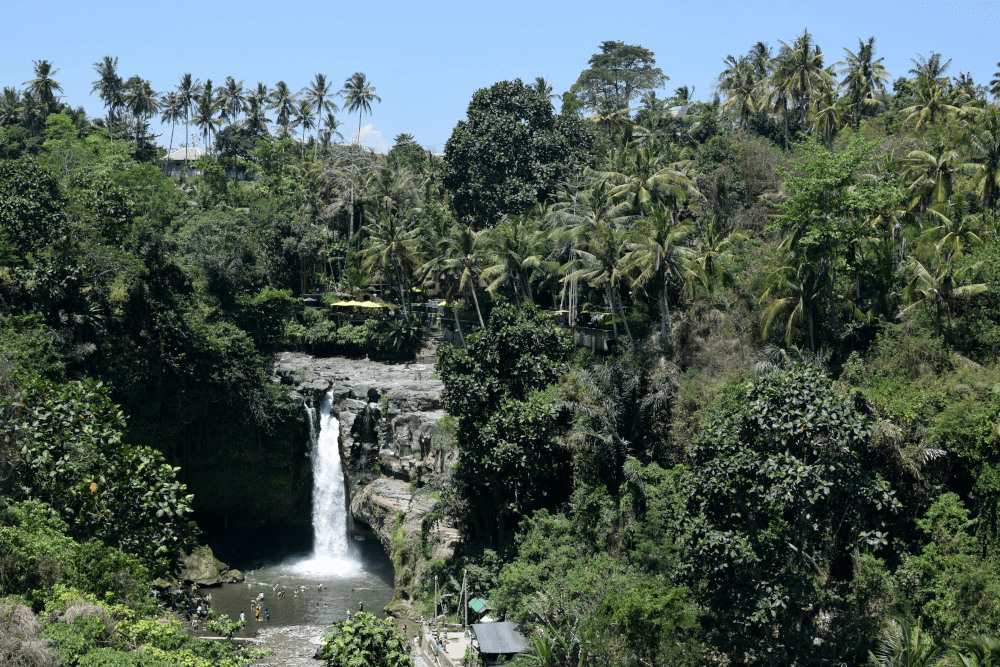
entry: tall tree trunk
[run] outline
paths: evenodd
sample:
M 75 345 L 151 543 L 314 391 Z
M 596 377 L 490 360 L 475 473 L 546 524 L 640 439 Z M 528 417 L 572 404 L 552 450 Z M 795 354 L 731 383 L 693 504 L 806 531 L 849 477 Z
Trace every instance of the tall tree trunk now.
M 618 332 L 617 325 L 614 312 L 614 300 L 613 291 L 609 281 L 607 292 L 609 301 L 608 302 L 612 317 L 613 330 L 615 342 L 618 338 Z
M 470 281 L 470 288 L 473 298 L 474 303 L 476 308 L 477 314 L 481 327 L 485 329 L 484 321 L 482 316 L 475 289 L 475 286 Z
M 319 100 L 317 111 L 317 140 L 314 144 L 314 162 L 316 161 L 319 141 L 318 140 L 319 129 L 322 118 L 323 97 L 321 96 Z
M 789 151 L 789 135 L 788 116 L 788 112 L 787 101 L 784 107 L 784 145 L 785 151 Z
M 456 329 L 463 347 L 465 346 L 464 335 L 462 331 L 459 317 L 457 309 L 457 299 L 453 299 L 452 303 L 454 318 L 455 316 Z
M 631 345 L 634 347 L 634 340 L 632 336 L 626 319 L 620 292 L 621 291 L 616 289 L 619 310 L 623 320 L 623 324 Z M 614 315 L 612 312 L 612 319 L 614 319 Z
M 188 172 L 189 144 L 188 112 L 186 108 L 185 119 L 185 157 L 184 176 L 186 177 Z

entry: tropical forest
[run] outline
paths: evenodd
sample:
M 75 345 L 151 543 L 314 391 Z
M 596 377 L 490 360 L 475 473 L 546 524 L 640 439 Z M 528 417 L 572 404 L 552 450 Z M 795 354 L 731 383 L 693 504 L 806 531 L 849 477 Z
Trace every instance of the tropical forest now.
M 178 72 L 171 82 L 126 75 L 113 55 L 94 61 L 88 109 L 66 105 L 57 61 L 28 59 L 0 96 L 0 664 L 11 667 L 234 667 L 251 665 L 628 667 L 718 665 L 923 667 L 1000 665 L 1000 75 L 981 83 L 936 51 L 908 54 L 909 70 L 888 72 L 875 37 L 823 47 L 807 30 L 721 59 L 710 91 L 683 85 L 677 67 L 637 43 L 601 41 L 569 90 L 559 93 L 546 78 L 501 80 L 476 90 L 440 153 L 401 132 L 383 152 L 362 144 L 362 124 L 393 91 L 361 72 L 317 74 L 303 87 Z

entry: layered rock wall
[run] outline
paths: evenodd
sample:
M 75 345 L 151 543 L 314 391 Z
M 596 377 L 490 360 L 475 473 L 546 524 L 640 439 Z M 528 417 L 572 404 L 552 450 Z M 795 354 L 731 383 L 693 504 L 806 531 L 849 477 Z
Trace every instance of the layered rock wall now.
M 449 474 L 458 454 L 443 445 L 436 435 L 439 420 L 444 416 L 441 399 L 444 384 L 433 376 L 433 366 L 415 363 L 398 364 L 342 358 L 319 359 L 298 353 L 283 353 L 277 361 L 274 380 L 288 386 L 292 400 L 316 409 L 316 419 L 325 394 L 332 391 L 333 409 L 340 423 L 339 445 L 344 471 L 349 530 L 356 539 L 378 539 L 397 568 L 397 589 L 404 588 L 400 567 L 412 572 L 421 559 L 451 557 L 459 540 L 458 532 L 441 513 L 439 494 L 421 487 L 423 481 Z

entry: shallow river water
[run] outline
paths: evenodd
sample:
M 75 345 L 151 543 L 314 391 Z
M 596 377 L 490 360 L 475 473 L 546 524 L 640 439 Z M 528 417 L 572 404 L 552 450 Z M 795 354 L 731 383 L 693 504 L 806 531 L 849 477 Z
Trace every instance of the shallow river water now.
M 363 603 L 365 611 L 382 615 L 382 609 L 391 600 L 393 593 L 393 571 L 391 563 L 377 541 L 357 542 L 348 538 L 344 481 L 338 446 L 339 424 L 332 410 L 332 392 L 328 392 L 319 408 L 318 431 L 314 427 L 316 414 L 307 406 L 313 444 L 311 453 L 314 483 L 312 512 L 314 539 L 312 552 L 244 572 L 246 582 L 201 591 L 212 596 L 212 606 L 216 613 L 238 619 L 241 612 L 247 615 L 247 637 L 266 624 L 282 626 L 295 625 L 328 625 L 345 619 L 349 609 L 352 614 L 359 610 L 359 603 Z M 261 622 L 257 622 L 251 609 L 251 599 L 262 594 Z M 264 610 L 270 611 L 270 621 L 264 621 Z M 286 597 L 279 599 L 277 593 L 283 589 Z M 295 592 L 299 586 L 305 586 L 305 591 Z
M 382 609 L 393 597 L 393 572 L 391 563 L 378 543 L 373 540 L 351 545 L 351 560 L 344 560 L 337 569 L 320 567 L 310 556 L 290 559 L 280 564 L 270 565 L 245 573 L 246 582 L 242 584 L 226 584 L 220 587 L 201 590 L 202 594 L 212 593 L 212 606 L 217 614 L 226 614 L 236 620 L 242 611 L 247 617 L 247 636 L 252 636 L 257 628 L 267 625 L 329 625 L 346 618 L 347 609 L 356 614 L 360 602 L 364 602 L 364 610 L 382 616 Z M 261 622 L 256 622 L 250 607 L 252 598 L 263 592 Z M 270 622 L 263 621 L 263 613 L 265 609 L 270 611 Z M 277 592 L 284 589 L 287 594 L 282 600 L 277 597 Z M 306 591 L 300 591 L 295 598 L 295 588 L 304 585 Z M 317 590 L 317 584 L 322 584 L 322 590 Z

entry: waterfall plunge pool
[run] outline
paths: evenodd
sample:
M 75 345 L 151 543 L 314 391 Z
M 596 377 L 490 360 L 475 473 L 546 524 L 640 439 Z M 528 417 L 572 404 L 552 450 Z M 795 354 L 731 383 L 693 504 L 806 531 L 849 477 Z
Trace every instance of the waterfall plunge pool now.
M 316 433 L 314 409 L 307 405 L 312 441 L 313 493 L 312 521 L 314 535 L 312 552 L 298 555 L 245 572 L 246 582 L 202 590 L 212 594 L 212 606 L 217 614 L 225 614 L 237 620 L 242 611 L 247 617 L 247 637 L 266 622 L 255 622 L 250 599 L 264 592 L 262 608 L 270 611 L 270 625 L 328 625 L 345 619 L 348 609 L 353 615 L 363 601 L 365 611 L 379 614 L 393 596 L 393 571 L 391 562 L 377 541 L 356 542 L 348 538 L 344 481 L 338 446 L 339 422 L 332 412 L 332 392 L 328 392 L 320 406 L 319 429 Z M 268 535 L 260 535 L 261 546 L 267 546 Z M 287 592 L 283 599 L 277 599 L 277 590 Z M 295 593 L 298 586 L 305 586 L 296 599 Z

